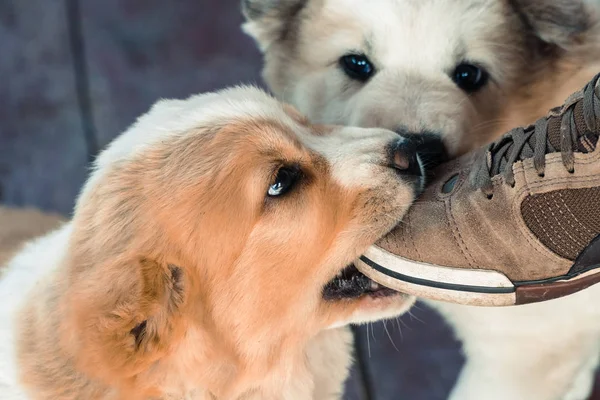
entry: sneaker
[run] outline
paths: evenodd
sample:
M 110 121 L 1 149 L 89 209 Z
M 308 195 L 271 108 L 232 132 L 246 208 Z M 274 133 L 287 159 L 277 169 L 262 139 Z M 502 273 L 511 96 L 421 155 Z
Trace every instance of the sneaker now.
M 490 146 L 438 167 L 434 179 L 400 224 L 392 232 L 369 249 L 357 263 L 357 268 L 374 281 L 393 289 L 422 297 L 464 304 L 486 306 L 501 306 L 533 303 L 566 296 L 600 282 L 600 151 L 597 145 L 600 129 L 600 98 L 596 87 L 600 73 L 581 91 L 571 96 L 563 106 L 551 110 L 548 116 L 525 128 L 514 129 Z

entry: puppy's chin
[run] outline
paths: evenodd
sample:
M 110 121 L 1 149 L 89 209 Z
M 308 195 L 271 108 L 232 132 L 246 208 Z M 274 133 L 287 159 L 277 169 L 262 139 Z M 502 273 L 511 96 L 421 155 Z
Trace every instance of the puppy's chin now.
M 395 318 L 404 314 L 415 304 L 416 298 L 406 294 L 398 293 L 394 295 L 382 298 L 364 297 L 353 301 L 356 303 L 351 307 L 355 309 L 345 318 L 334 322 L 329 325 L 327 329 L 333 329 L 338 328 L 352 324 L 361 324 Z
M 328 328 L 335 328 L 350 324 L 358 324 L 396 317 L 406 312 L 415 303 L 415 298 L 380 285 L 357 270 L 355 266 L 351 264 L 338 273 L 334 278 L 327 283 L 323 289 L 323 301 L 340 310 L 340 315 L 346 315 L 346 317 L 332 323 Z

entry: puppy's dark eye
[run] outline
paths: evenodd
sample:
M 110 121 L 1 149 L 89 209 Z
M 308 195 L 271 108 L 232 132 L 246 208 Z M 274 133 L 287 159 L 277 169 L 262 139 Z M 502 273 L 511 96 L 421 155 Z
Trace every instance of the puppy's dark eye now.
M 273 183 L 271 185 L 268 190 L 268 196 L 272 197 L 276 197 L 281 196 L 290 191 L 297 182 L 300 176 L 300 170 L 296 167 L 281 167 L 278 171 Z
M 370 60 L 364 55 L 352 54 L 343 56 L 340 60 L 340 65 L 344 72 L 351 78 L 359 81 L 364 82 L 371 78 L 375 71 L 374 67 Z
M 461 63 L 455 69 L 452 76 L 453 81 L 463 90 L 468 93 L 472 93 L 479 90 L 487 83 L 489 76 L 488 72 L 482 68 L 473 64 Z

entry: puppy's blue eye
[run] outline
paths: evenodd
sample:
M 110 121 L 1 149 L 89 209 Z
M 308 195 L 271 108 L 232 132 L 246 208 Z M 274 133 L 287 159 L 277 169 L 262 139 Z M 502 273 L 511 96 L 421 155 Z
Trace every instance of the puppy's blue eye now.
M 291 190 L 298 180 L 300 173 L 298 168 L 294 167 L 282 167 L 277 173 L 274 181 L 271 185 L 268 190 L 268 195 L 271 197 L 275 197 L 283 195 Z
M 481 89 L 487 82 L 489 78 L 489 75 L 487 71 L 480 67 L 472 64 L 464 63 L 460 63 L 455 69 L 452 76 L 453 81 L 463 90 L 468 93 L 472 93 Z
M 374 66 L 366 56 L 357 54 L 351 54 L 343 56 L 340 60 L 340 65 L 344 72 L 351 78 L 359 81 L 364 82 L 371 78 L 375 71 Z

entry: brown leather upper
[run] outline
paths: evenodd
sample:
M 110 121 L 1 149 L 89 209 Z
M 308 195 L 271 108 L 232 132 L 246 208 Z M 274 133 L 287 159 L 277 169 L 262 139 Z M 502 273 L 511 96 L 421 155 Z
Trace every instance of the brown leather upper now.
M 600 145 L 592 153 L 575 152 L 575 173 L 569 173 L 563 164 L 560 152 L 546 155 L 545 176 L 540 177 L 534 168 L 532 158 L 514 163 L 515 187 L 506 184 L 502 175 L 493 177 L 494 196 L 490 199 L 470 182 L 469 175 L 473 160 L 481 154 L 472 153 L 450 163 L 440 166 L 435 173 L 436 177 L 396 229 L 378 243 L 380 247 L 407 259 L 449 267 L 496 270 L 501 272 L 514 281 L 526 281 L 551 278 L 567 274 L 573 265 L 573 261 L 558 255 L 542 243 L 526 225 L 521 212 L 523 201 L 533 195 L 568 189 L 600 187 Z M 459 177 L 451 193 L 443 193 L 444 184 L 457 173 Z

